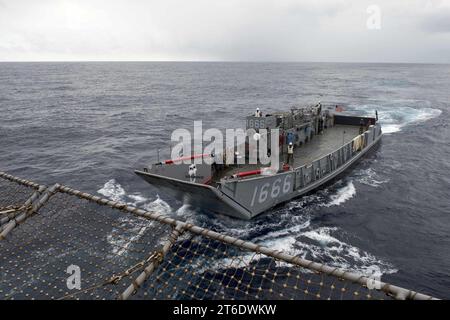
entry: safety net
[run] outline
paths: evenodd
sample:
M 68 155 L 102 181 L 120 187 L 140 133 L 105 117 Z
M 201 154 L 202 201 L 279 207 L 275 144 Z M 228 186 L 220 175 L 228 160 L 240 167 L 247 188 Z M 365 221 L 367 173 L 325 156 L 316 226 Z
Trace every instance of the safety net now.
M 0 172 L 0 299 L 166 299 L 189 300 L 206 299 L 210 300 L 283 299 L 434 299 L 429 296 L 402 288 L 357 274 L 293 256 L 174 219 L 155 212 L 147 211 L 78 191 L 58 184 L 47 187 Z

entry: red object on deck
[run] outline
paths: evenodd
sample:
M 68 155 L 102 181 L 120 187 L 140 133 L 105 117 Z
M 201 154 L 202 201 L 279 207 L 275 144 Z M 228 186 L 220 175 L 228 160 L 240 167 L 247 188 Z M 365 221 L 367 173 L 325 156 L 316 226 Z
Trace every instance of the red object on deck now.
M 261 173 L 261 171 L 259 168 L 258 170 L 254 170 L 250 171 L 240 172 L 233 175 L 233 177 L 240 177 L 240 178 L 253 175 L 257 175 Z
M 211 181 L 212 181 L 212 177 L 208 177 L 203 183 L 202 181 L 202 184 L 209 185 L 210 185 Z
M 172 163 L 177 162 L 187 160 L 191 160 L 197 158 L 203 157 L 206 156 L 211 156 L 207 154 L 202 154 L 200 155 L 195 155 L 183 157 L 175 159 L 166 160 L 165 159 L 164 164 L 174 164 Z
M 254 175 L 258 175 L 262 173 L 262 171 L 261 169 L 257 169 L 257 170 L 248 171 L 236 173 L 237 174 L 232 175 L 233 178 L 240 178 L 249 176 Z M 283 171 L 289 171 L 291 168 L 291 166 L 287 164 L 284 164 L 282 168 Z
M 281 134 L 279 136 L 279 145 L 282 146 L 283 146 L 283 145 L 285 141 L 285 137 L 283 132 L 281 132 Z

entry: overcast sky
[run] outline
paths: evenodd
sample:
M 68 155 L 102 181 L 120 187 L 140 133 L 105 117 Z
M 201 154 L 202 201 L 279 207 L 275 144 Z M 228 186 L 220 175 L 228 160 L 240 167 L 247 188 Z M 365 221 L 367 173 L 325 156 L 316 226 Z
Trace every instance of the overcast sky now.
M 43 60 L 212 60 L 239 61 L 325 61 L 366 62 L 426 62 L 450 63 L 450 0 L 216 0 L 0 0 L 0 61 Z M 380 29 L 371 29 L 366 25 L 376 26 L 376 13 L 366 10 L 371 5 L 376 5 L 381 11 Z

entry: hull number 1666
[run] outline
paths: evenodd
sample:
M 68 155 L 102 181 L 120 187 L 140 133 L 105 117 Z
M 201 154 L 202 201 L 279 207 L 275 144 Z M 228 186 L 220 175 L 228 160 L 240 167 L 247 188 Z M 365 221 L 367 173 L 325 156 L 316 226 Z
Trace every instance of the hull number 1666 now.
M 256 186 L 253 193 L 251 204 L 252 207 L 257 203 L 261 204 L 267 201 L 267 199 L 275 199 L 282 195 L 285 195 L 291 191 L 292 181 L 292 175 L 286 175 L 286 176 L 278 178 L 271 182 L 264 183 L 262 186 Z

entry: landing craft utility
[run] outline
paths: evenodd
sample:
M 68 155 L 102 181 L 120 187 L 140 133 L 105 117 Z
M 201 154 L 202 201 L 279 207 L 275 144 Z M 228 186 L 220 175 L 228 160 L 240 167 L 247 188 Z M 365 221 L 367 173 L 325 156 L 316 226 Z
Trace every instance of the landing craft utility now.
M 188 204 L 219 213 L 243 219 L 250 219 L 267 210 L 320 187 L 346 170 L 380 141 L 382 133 L 377 114 L 372 118 L 348 113 L 339 106 L 326 107 L 319 103 L 315 106 L 294 108 L 287 112 L 277 112 L 264 115 L 258 108 L 254 114 L 246 117 L 246 128 L 257 133 L 247 136 L 244 148 L 246 154 L 234 153 L 236 159 L 242 157 L 248 160 L 258 154 L 256 164 L 250 161 L 229 163 L 226 159 L 228 152 L 212 154 L 194 154 L 157 163 L 141 171 L 135 171 L 137 175 L 166 193 Z M 266 163 L 260 156 L 260 150 L 254 150 L 254 145 L 258 149 L 263 147 L 259 140 L 264 135 L 266 139 L 267 156 L 277 155 L 278 163 Z M 203 163 L 190 164 L 185 161 L 200 158 L 210 160 Z M 273 132 L 278 133 L 278 140 L 273 139 Z

